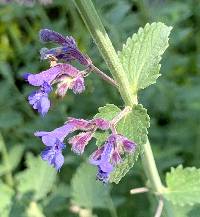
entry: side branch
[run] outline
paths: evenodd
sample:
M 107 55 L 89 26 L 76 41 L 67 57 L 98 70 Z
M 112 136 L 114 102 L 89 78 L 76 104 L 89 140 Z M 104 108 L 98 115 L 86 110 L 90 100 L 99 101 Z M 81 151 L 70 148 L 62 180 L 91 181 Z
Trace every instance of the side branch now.
M 95 66 L 93 65 L 91 65 L 90 68 L 91 71 L 93 71 L 104 80 L 114 86 L 118 88 L 118 85 L 116 81 L 107 75 Z

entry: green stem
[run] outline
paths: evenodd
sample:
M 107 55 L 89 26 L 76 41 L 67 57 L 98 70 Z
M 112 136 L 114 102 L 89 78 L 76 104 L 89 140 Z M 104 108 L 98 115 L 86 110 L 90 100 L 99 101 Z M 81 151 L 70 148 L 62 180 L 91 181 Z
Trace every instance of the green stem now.
M 5 165 L 6 169 L 5 177 L 7 184 L 11 186 L 12 187 L 14 183 L 13 184 L 13 179 L 12 174 L 10 170 L 10 167 L 9 158 L 6 145 L 3 138 L 2 134 L 0 132 L 0 149 L 2 153 L 3 164 Z
M 133 95 L 130 91 L 129 84 L 128 80 L 115 50 L 109 38 L 99 17 L 91 0 L 74 0 L 75 4 L 81 15 L 96 44 L 99 49 L 113 76 L 119 86 L 119 90 L 122 97 L 126 105 L 132 106 L 137 103 L 137 95 Z M 148 140 L 144 147 L 144 155 L 142 156 L 142 160 L 146 175 L 151 185 L 153 191 L 161 195 L 162 195 L 164 187 L 163 187 L 155 162 L 151 147 Z
M 119 86 L 119 90 L 123 99 L 125 103 L 129 105 L 133 105 L 134 103 L 134 97 L 130 94 L 129 87 L 129 83 L 122 66 L 120 63 L 119 59 L 111 42 L 97 13 L 91 0 L 75 0 L 76 5 L 87 27 L 91 34 L 101 53 L 110 70 L 112 75 L 117 82 Z
M 108 200 L 109 206 L 109 210 L 111 217 L 118 217 L 117 212 L 113 203 L 111 196 L 109 196 L 109 202 Z

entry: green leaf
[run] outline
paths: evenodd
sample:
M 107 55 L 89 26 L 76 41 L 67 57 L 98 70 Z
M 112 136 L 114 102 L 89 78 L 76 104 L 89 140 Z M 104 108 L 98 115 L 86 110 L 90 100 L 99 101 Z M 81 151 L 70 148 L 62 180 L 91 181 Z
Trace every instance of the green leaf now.
M 14 170 L 18 165 L 19 164 L 23 154 L 24 150 L 24 146 L 20 145 L 16 144 L 18 145 L 13 146 L 9 152 L 8 155 L 9 162 L 10 166 L 10 170 Z
M 95 132 L 95 135 L 94 136 L 96 140 L 96 146 L 100 147 L 104 142 L 109 135 L 109 133 L 107 132 L 97 132 L 99 131 Z
M 56 177 L 56 173 L 55 169 L 51 167 L 48 163 L 43 161 L 40 157 L 34 157 L 31 153 L 27 155 L 26 163 L 28 168 L 24 171 L 18 174 L 16 178 L 17 178 L 18 184 L 17 188 L 20 193 L 33 193 L 33 199 L 37 200 L 41 199 L 47 195 L 51 190 L 55 181 Z
M 12 147 L 10 151 L 9 149 L 8 157 L 8 161 L 9 165 L 7 166 L 2 163 L 2 165 L 0 165 L 0 176 L 4 175 L 6 173 L 15 169 L 18 165 L 19 164 L 23 154 L 24 150 L 24 146 L 20 145 L 16 145 Z
M 0 209 L 0 214 L 12 204 L 12 198 L 14 195 L 14 191 L 8 186 L 1 181 L 0 182 L 0 193 L 1 191 L 0 196 L 1 194 L 0 198 L 1 196 Z
M 113 182 L 118 183 L 121 179 L 133 166 L 139 155 L 139 153 L 143 153 L 143 145 L 146 143 L 147 139 L 147 129 L 149 126 L 149 116 L 147 115 L 147 111 L 139 104 L 140 105 L 135 105 L 130 113 L 128 114 L 118 122 L 117 127 L 117 132 L 125 136 L 136 143 L 137 145 L 136 151 L 132 154 L 126 154 L 123 159 L 123 162 L 117 166 L 113 173 L 112 173 L 110 178 L 110 182 Z M 108 120 L 112 120 L 114 117 L 118 115 L 121 110 L 116 106 L 111 104 L 107 104 L 106 106 L 99 108 L 99 113 L 94 117 L 100 117 Z
M 37 203 L 33 201 L 32 201 L 27 209 L 27 217 L 45 217 L 41 210 L 41 209 Z
M 190 206 L 191 205 L 179 206 L 177 205 L 173 207 L 174 215 L 176 217 L 199 217 L 200 209 L 200 205 L 196 205 Z
M 167 189 L 165 193 L 164 191 L 164 197 L 168 200 L 175 204 L 183 206 L 184 205 L 193 205 L 197 203 L 200 203 L 200 169 L 197 169 L 194 167 L 183 168 L 182 166 L 178 166 L 176 169 L 172 168 L 170 173 L 167 173 L 166 177 Z
M 85 208 L 91 209 L 94 208 L 107 208 L 108 206 L 109 195 L 107 186 L 103 185 L 102 183 L 95 181 L 96 171 L 95 167 L 85 163 L 83 163 L 77 170 L 75 174 L 72 179 L 71 186 L 72 190 L 72 199 L 75 204 Z
M 143 89 L 156 82 L 156 80 L 160 75 L 159 73 L 161 56 L 164 52 L 168 46 L 168 37 L 172 28 L 173 27 L 169 27 L 162 23 L 153 23 L 151 24 L 146 24 L 145 28 L 140 28 L 137 34 L 133 34 L 132 38 L 128 38 L 126 44 L 124 44 L 122 51 L 119 52 L 119 57 L 122 63 L 124 69 L 130 82 L 130 87 L 134 95 L 139 89 Z

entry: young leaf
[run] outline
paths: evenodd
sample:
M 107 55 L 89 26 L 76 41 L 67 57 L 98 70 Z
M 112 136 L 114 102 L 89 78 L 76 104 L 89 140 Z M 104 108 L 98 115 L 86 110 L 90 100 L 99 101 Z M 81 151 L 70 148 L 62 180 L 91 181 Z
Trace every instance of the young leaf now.
M 108 204 L 109 198 L 108 189 L 101 183 L 96 181 L 94 178 L 96 175 L 96 169 L 92 166 L 88 164 L 84 163 L 78 168 L 78 169 L 72 179 L 71 185 L 72 189 L 72 199 L 74 203 L 82 207 L 91 209 L 94 208 L 108 208 L 107 202 Z
M 161 56 L 164 52 L 168 46 L 168 37 L 172 28 L 173 27 L 169 27 L 162 23 L 151 23 L 153 24 L 148 24 L 143 28 L 139 29 L 138 33 L 133 34 L 132 38 L 128 38 L 126 43 L 123 47 L 122 51 L 119 52 L 119 57 L 122 63 L 124 69 L 130 82 L 130 87 L 134 95 L 139 89 L 143 89 L 156 82 L 156 80 L 160 75 L 159 73 Z
M 178 168 L 172 168 L 170 173 L 167 173 L 166 180 L 167 185 L 167 189 L 165 193 L 164 192 L 164 197 L 168 200 L 170 200 L 173 204 L 182 205 L 180 206 L 187 205 L 193 205 L 197 203 L 200 203 L 200 169 L 197 169 L 193 167 L 184 168 L 181 166 L 176 167 Z
M 17 188 L 20 193 L 33 193 L 35 201 L 36 200 L 38 200 L 46 196 L 51 190 L 56 178 L 56 174 L 55 169 L 49 166 L 46 162 L 42 161 L 40 157 L 34 157 L 33 155 L 29 154 L 27 156 L 26 163 L 28 168 L 24 171 L 18 174 L 16 178 L 17 178 L 18 184 Z
M 136 151 L 132 154 L 128 154 L 124 157 L 123 162 L 119 164 L 111 175 L 110 180 L 110 182 L 113 182 L 118 183 L 121 179 L 133 166 L 139 155 L 139 153 L 143 153 L 143 144 L 145 144 L 147 139 L 147 129 L 149 126 L 149 117 L 146 110 L 139 104 L 140 105 L 135 105 L 130 113 L 128 114 L 123 118 L 119 122 L 117 125 L 117 132 L 125 136 L 129 139 L 135 142 L 137 145 Z M 100 117 L 108 120 L 112 120 L 121 110 L 116 106 L 111 104 L 107 104 L 106 106 L 99 108 L 99 113 L 94 117 Z

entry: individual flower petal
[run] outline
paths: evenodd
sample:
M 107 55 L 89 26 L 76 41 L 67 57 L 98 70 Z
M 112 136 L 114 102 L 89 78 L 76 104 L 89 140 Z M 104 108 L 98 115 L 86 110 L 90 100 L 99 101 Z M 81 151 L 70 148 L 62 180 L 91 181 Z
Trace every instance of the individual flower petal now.
M 115 165 L 120 164 L 118 163 L 122 162 L 122 159 L 117 149 L 115 149 L 112 154 L 111 158 L 111 162 Z
M 114 146 L 115 140 L 113 136 L 110 136 L 107 140 L 102 149 L 98 149 L 98 153 L 97 151 L 93 153 L 90 157 L 90 163 L 94 165 L 97 165 L 98 167 L 97 179 L 101 180 L 99 181 L 107 182 L 109 178 L 110 174 L 113 170 L 114 168 L 110 161 L 111 161 L 111 157 L 114 149 Z
M 42 48 L 40 51 L 40 59 L 43 60 L 47 59 L 51 56 L 54 56 L 56 59 L 65 61 L 66 62 L 72 62 L 70 61 L 75 60 L 75 56 L 74 58 L 71 54 L 71 48 L 67 47 L 57 47 L 55 48 L 50 49 L 46 48 Z
M 64 156 L 62 154 L 62 149 L 66 148 L 65 147 L 65 145 L 58 139 L 56 139 L 54 144 L 51 146 L 47 146 L 44 151 L 41 152 L 41 156 L 43 160 L 48 161 L 50 165 L 53 165 L 55 167 L 58 172 L 62 166 L 64 162 Z
M 52 30 L 46 29 L 41 29 L 39 33 L 39 37 L 42 42 L 52 42 L 57 43 L 62 45 L 66 45 L 74 48 L 76 47 L 76 43 L 74 39 L 72 38 L 74 37 L 65 37 L 63 36 L 59 33 Z
M 93 122 L 99 129 L 104 130 L 108 130 L 110 128 L 110 124 L 109 121 L 106 120 L 101 118 L 96 118 L 92 120 L 92 124 Z
M 48 98 L 48 94 L 50 93 L 52 89 L 50 85 L 48 83 L 44 82 L 43 83 L 43 84 L 39 90 L 32 92 L 32 94 L 30 94 L 28 98 L 29 104 L 31 104 L 33 108 L 33 109 L 38 110 L 39 113 L 43 116 L 47 113 L 50 107 L 50 102 Z
M 116 136 L 117 143 L 121 144 L 123 149 L 124 149 L 124 151 L 129 153 L 134 152 L 137 144 L 134 142 L 133 142 L 124 136 L 119 134 L 114 135 Z
M 99 148 L 91 154 L 89 158 L 89 162 L 94 165 L 98 165 L 100 160 L 101 160 L 101 156 L 103 152 L 105 147 L 103 146 Z
M 62 46 L 64 47 L 58 47 L 50 49 L 44 48 L 43 47 L 40 51 L 40 56 L 41 60 L 49 59 L 48 58 L 49 56 L 53 56 L 59 60 L 60 60 L 67 62 L 72 62 L 70 61 L 75 60 L 79 61 L 79 63 L 85 66 L 87 66 L 91 65 L 92 62 L 90 58 L 83 54 L 77 49 L 79 48 L 74 48 L 66 46 Z
M 66 95 L 67 91 L 70 87 L 72 79 L 68 78 L 69 79 L 65 79 L 57 84 L 57 88 L 55 92 L 58 96 L 64 97 Z
M 51 30 L 47 29 L 41 29 L 39 33 L 40 40 L 43 42 L 53 42 L 62 45 L 62 47 L 52 48 L 54 49 L 49 49 L 45 48 L 41 49 L 40 53 L 41 55 L 41 59 L 47 59 L 49 55 L 51 55 L 55 57 L 59 60 L 63 60 L 69 62 L 73 60 L 77 60 L 81 63 L 80 64 L 87 66 L 91 65 L 92 62 L 91 61 L 87 56 L 81 53 L 77 47 L 76 43 L 73 37 L 70 36 L 66 37 L 62 36 L 61 34 Z
M 110 173 L 111 172 L 106 172 L 102 171 L 100 167 L 98 167 L 98 173 L 97 171 L 96 179 L 103 182 L 103 183 L 107 183 L 109 179 Z
M 34 133 L 35 136 L 42 138 L 43 143 L 47 146 L 53 146 L 58 138 L 62 143 L 64 139 L 67 135 L 77 129 L 75 127 L 73 124 L 67 123 L 69 124 L 66 124 L 50 132 L 40 131 Z
M 58 77 L 62 75 L 66 75 L 74 77 L 78 76 L 79 70 L 72 66 L 68 64 L 59 64 L 55 66 L 50 68 L 50 69 L 40 72 L 42 73 L 34 74 L 26 73 L 24 76 L 25 78 L 29 83 L 30 84 L 34 86 L 41 86 L 45 82 L 49 84 L 50 84 Z
M 82 119 L 78 119 L 70 117 L 69 117 L 67 122 L 65 123 L 70 123 L 75 126 L 75 127 L 77 130 L 81 130 L 85 131 L 90 130 L 93 128 L 93 125 L 91 125 L 90 121 Z
M 75 94 L 79 94 L 82 93 L 85 89 L 84 80 L 83 76 L 79 76 L 73 81 L 72 86 L 73 91 Z
M 133 142 L 127 139 L 125 139 L 122 141 L 123 147 L 125 151 L 131 153 L 129 152 L 134 152 L 136 147 L 136 143 Z
M 48 98 L 48 94 L 44 93 L 43 93 L 40 91 L 36 91 L 32 93 L 28 98 L 29 103 L 30 103 L 36 111 L 37 109 L 39 113 L 43 116 L 47 113 L 50 107 L 50 102 Z
M 73 145 L 72 146 L 72 151 L 75 153 L 80 155 L 81 154 L 84 152 L 85 147 L 92 138 L 94 133 L 90 131 L 88 132 L 84 132 L 80 133 L 77 135 L 73 137 L 69 140 L 69 144 Z

